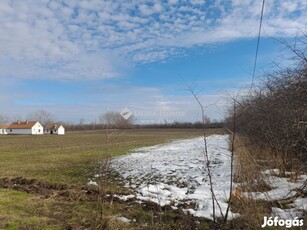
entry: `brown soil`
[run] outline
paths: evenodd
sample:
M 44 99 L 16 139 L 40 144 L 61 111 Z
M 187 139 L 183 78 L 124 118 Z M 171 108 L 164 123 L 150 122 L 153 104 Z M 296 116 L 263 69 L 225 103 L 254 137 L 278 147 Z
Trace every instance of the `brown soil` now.
M 106 201 L 119 203 L 125 205 L 125 208 L 129 209 L 131 205 L 140 205 L 142 209 L 152 213 L 154 222 L 159 225 L 156 229 L 163 229 L 167 226 L 169 221 L 172 221 L 175 229 L 195 229 L 205 224 L 207 227 L 214 228 L 214 224 L 210 221 L 202 218 L 199 218 L 184 214 L 181 209 L 174 210 L 169 206 L 161 207 L 153 202 L 142 202 L 142 204 L 136 204 L 135 199 L 130 199 L 127 201 L 120 200 L 119 198 L 113 196 L 113 194 L 104 194 L 102 195 L 97 186 L 79 186 L 64 184 L 60 184 L 34 179 L 29 179 L 21 177 L 9 178 L 0 178 L 0 188 L 10 189 L 37 195 L 44 199 L 49 199 L 65 201 L 87 201 L 98 202 L 102 199 Z M 83 223 L 79 222 L 75 224 L 77 226 L 64 224 L 65 229 L 81 229 L 89 227 L 92 227 L 92 223 Z M 60 223 L 65 222 L 65 216 L 57 218 Z M 199 225 L 195 224 L 197 220 L 201 224 Z M 134 219 L 138 219 L 137 215 Z M 64 217 L 64 221 L 60 219 Z M 134 223 L 138 226 L 138 223 Z M 224 229 L 230 229 L 225 227 Z
M 35 179 L 28 179 L 20 177 L 14 178 L 0 178 L 0 188 L 12 189 L 18 191 L 20 191 L 32 194 L 37 194 L 45 197 L 46 198 L 55 198 L 62 199 L 70 201 L 72 200 L 87 201 L 92 201 L 97 200 L 97 196 L 99 193 L 98 189 L 92 186 L 78 187 L 70 185 L 53 183 L 52 182 L 42 181 Z

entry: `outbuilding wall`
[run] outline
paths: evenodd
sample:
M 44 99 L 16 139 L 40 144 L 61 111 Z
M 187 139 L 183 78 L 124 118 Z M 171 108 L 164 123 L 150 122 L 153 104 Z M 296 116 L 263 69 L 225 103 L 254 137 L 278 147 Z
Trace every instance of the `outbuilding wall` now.
M 64 135 L 65 134 L 65 130 L 63 126 L 60 126 L 57 131 L 57 134 L 60 135 Z
M 8 134 L 24 134 L 24 135 L 28 134 L 32 134 L 32 129 L 30 128 L 28 129 L 8 129 Z
M 3 134 L 7 134 L 7 130 L 3 128 L 0 128 L 0 135 Z
M 38 123 L 37 123 L 32 127 L 31 134 L 36 135 L 40 135 L 44 134 L 43 131 L 43 127 Z

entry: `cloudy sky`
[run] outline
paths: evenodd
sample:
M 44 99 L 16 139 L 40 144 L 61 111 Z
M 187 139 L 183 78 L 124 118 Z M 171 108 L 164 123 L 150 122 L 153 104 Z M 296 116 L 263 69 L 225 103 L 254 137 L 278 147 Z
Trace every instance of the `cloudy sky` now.
M 199 115 L 197 105 L 187 90 L 187 85 L 195 83 L 202 94 L 201 99 L 204 105 L 208 106 L 207 112 L 209 117 L 219 119 L 223 118 L 225 110 L 225 95 L 235 92 L 250 83 L 252 74 L 262 1 L 248 0 L 158 0 L 154 1 L 140 0 L 119 1 L 91 0 L 0 0 L 0 114 L 24 116 L 39 109 L 44 109 L 53 113 L 58 120 L 78 122 L 82 119 L 86 122 L 94 122 L 102 112 L 113 110 L 120 111 L 126 107 L 135 114 L 139 122 L 155 122 L 165 120 L 199 120 Z M 282 48 L 275 39 L 281 39 L 289 41 L 306 29 L 307 21 L 307 2 L 303 0 L 267 0 L 265 4 L 262 33 L 256 76 L 258 77 L 270 68 L 272 62 L 284 62 L 284 58 L 280 52 Z

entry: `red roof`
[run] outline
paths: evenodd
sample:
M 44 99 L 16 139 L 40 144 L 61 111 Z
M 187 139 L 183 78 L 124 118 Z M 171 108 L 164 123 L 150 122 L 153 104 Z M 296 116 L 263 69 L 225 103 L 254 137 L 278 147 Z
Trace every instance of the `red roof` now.
M 11 124 L 6 128 L 11 129 L 28 129 L 33 127 L 37 122 L 38 121 L 26 121 L 24 122 L 16 122 Z
M 3 123 L 1 124 L 0 125 L 0 129 L 7 129 L 8 128 L 10 124 L 8 123 Z

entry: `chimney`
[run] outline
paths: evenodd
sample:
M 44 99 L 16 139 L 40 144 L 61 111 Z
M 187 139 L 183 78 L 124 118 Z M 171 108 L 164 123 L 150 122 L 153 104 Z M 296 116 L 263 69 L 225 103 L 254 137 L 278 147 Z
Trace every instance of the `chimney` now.
M 27 119 L 25 123 L 28 124 L 28 120 Z
M 19 124 L 20 124 L 20 121 L 18 119 L 16 123 Z

